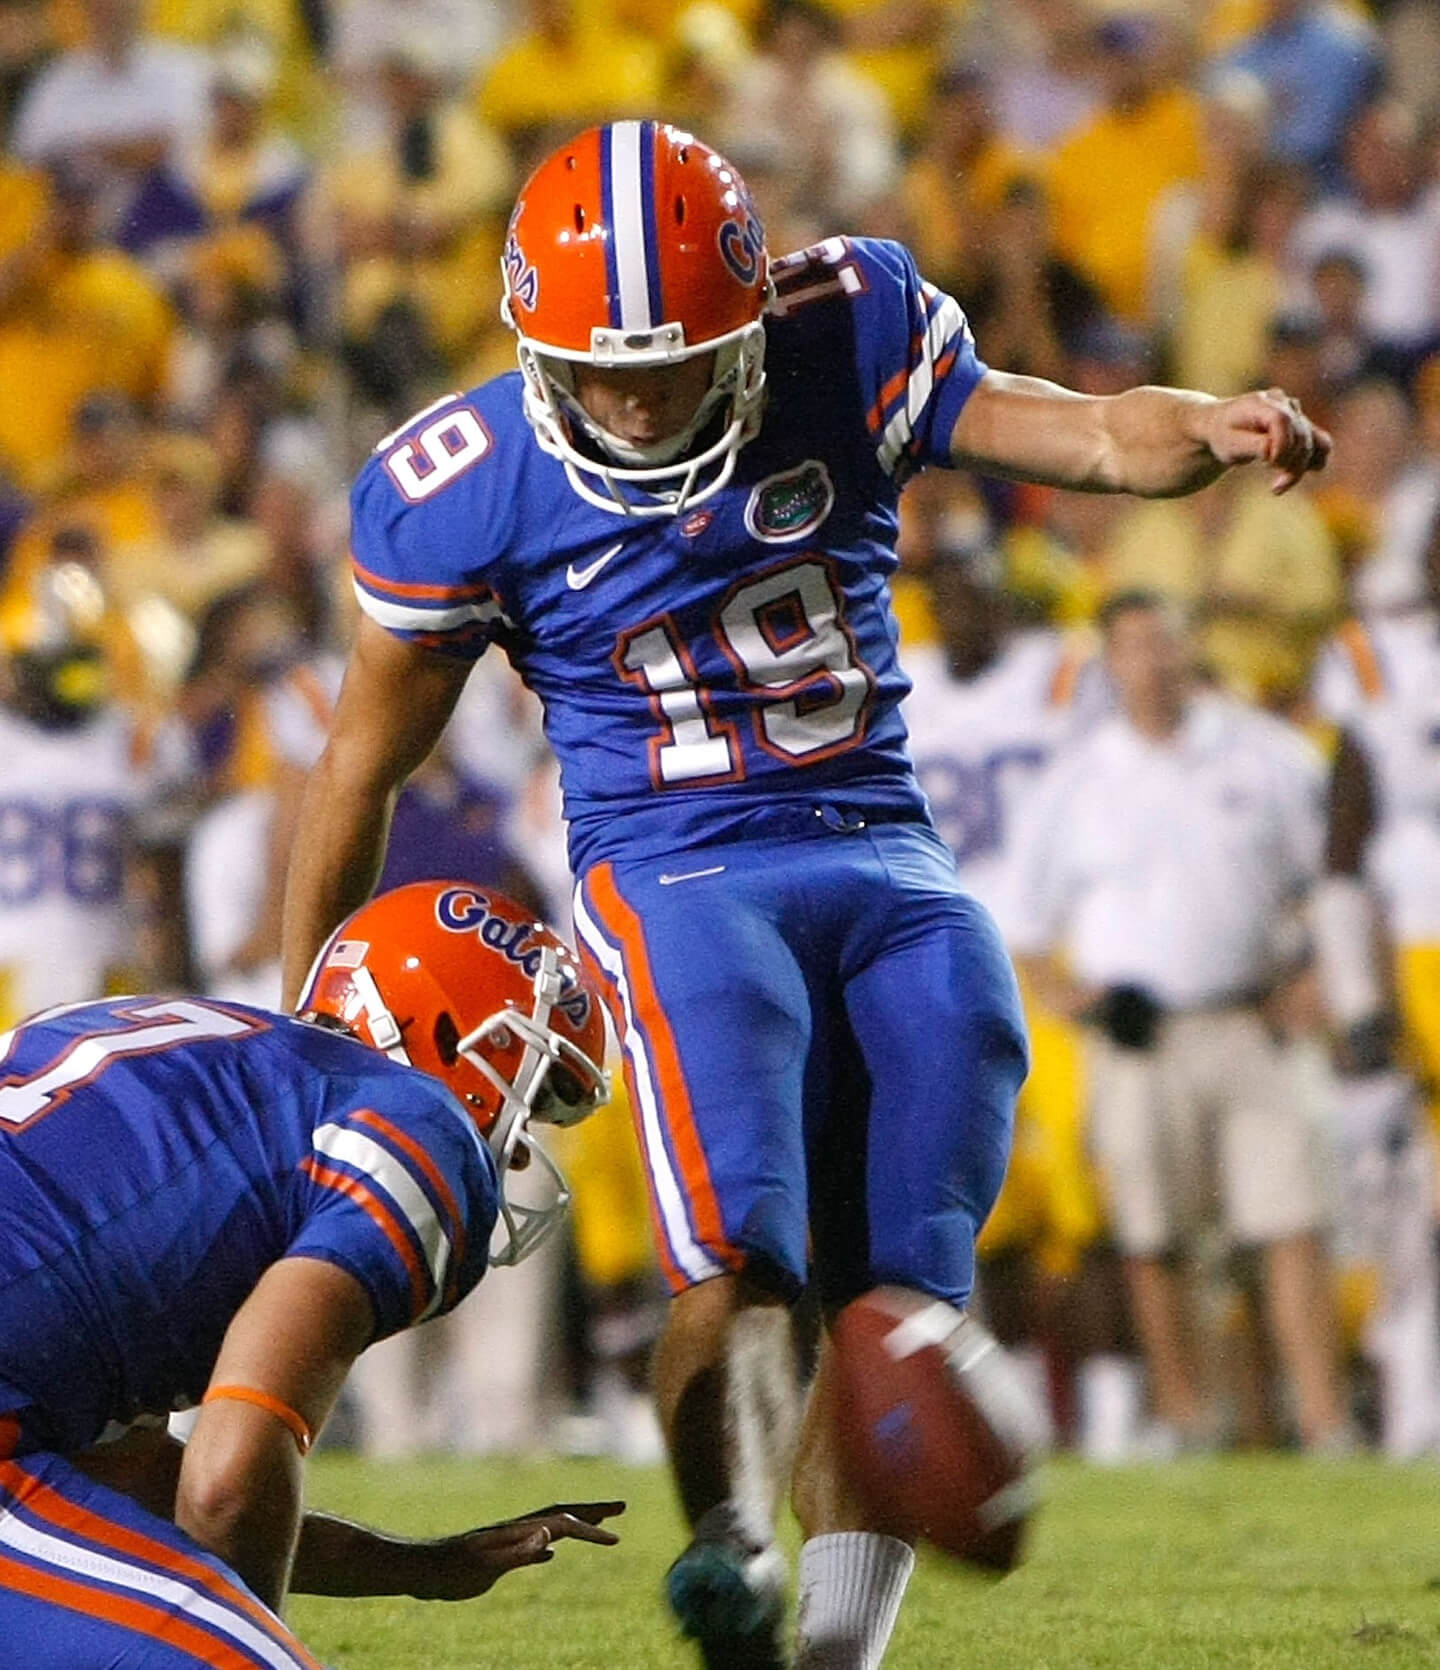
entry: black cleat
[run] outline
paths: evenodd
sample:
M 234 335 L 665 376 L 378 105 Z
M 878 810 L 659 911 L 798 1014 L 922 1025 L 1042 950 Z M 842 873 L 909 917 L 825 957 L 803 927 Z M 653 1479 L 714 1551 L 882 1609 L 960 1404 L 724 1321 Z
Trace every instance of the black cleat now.
M 784 1609 L 786 1566 L 784 1557 L 774 1544 L 756 1545 L 739 1530 L 734 1510 L 725 1503 L 705 1514 L 696 1526 L 693 1541 L 668 1570 L 665 1583 L 668 1604 L 683 1634 L 699 1642 L 706 1670 L 783 1670 L 786 1660 L 778 1641 Z

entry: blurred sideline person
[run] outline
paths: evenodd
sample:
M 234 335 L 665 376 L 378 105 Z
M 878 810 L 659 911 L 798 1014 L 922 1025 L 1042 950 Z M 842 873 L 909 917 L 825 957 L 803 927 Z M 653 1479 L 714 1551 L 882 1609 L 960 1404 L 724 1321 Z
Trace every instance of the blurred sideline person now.
M 1264 1004 L 1292 973 L 1294 911 L 1318 875 L 1322 834 L 1319 765 L 1302 737 L 1281 722 L 1192 684 L 1189 641 L 1171 605 L 1147 593 L 1113 598 L 1102 613 L 1106 663 L 1120 709 L 1061 761 L 1037 801 L 1020 856 L 1018 958 L 1047 1003 L 1087 1024 L 1091 1081 L 1090 1126 L 1158 1419 L 1180 1446 L 1209 1444 L 1216 1434 L 1205 1344 L 1197 1332 L 1189 1269 L 1198 1236 L 1217 1216 L 1226 1248 L 1260 1250 L 1270 1327 L 1306 1448 L 1337 1447 L 1347 1440 L 1327 1250 L 1328 1178 L 1306 1060 L 1275 1037 Z
M 665 1292 L 651 1236 L 648 1184 L 636 1137 L 635 1117 L 624 1082 L 615 1082 L 611 1103 L 565 1134 L 560 1150 L 571 1185 L 572 1257 L 565 1294 L 575 1416 L 566 1422 L 561 1443 L 571 1453 L 605 1452 L 631 1465 L 663 1460 L 664 1447 L 650 1390 L 650 1361 L 663 1318 Z M 542 751 L 512 799 L 505 826 L 508 841 L 525 859 L 541 890 L 546 921 L 571 925 L 571 878 L 566 852 L 562 796 L 557 763 L 542 743 Z M 462 706 L 487 667 L 484 660 L 468 680 Z
M 1334 836 L 1339 845 L 1331 871 L 1366 878 L 1395 948 L 1397 995 L 1410 1049 L 1440 1120 L 1440 819 L 1440 614 L 1440 517 L 1435 516 L 1425 548 L 1421 601 L 1411 607 L 1365 615 L 1343 626 L 1317 665 L 1313 697 L 1321 714 L 1343 730 L 1333 798 L 1351 822 Z M 1338 1017 L 1344 1024 L 1389 1019 L 1377 994 L 1386 988 L 1372 966 L 1365 1013 Z M 1357 954 L 1373 942 L 1373 934 L 1361 934 L 1353 943 Z
M 539 695 L 562 772 L 578 935 L 617 1020 L 651 1185 L 659 1253 L 675 1294 L 655 1362 L 656 1395 L 691 1541 L 667 1574 L 668 1603 L 709 1664 L 740 1670 L 783 1663 L 784 1564 L 774 1518 L 788 1476 L 802 1528 L 798 1664 L 879 1664 L 914 1560 L 909 1546 L 879 1533 L 847 1491 L 834 1448 L 826 1351 L 802 1426 L 795 1400 L 788 1306 L 808 1282 L 828 1311 L 886 1281 L 965 1305 L 972 1285 L 974 1239 L 1000 1188 L 1027 1051 L 1015 979 L 992 921 L 960 888 L 910 767 L 898 705 L 905 689 L 887 597 L 900 486 L 925 463 L 952 464 L 1100 491 L 1187 493 L 1241 462 L 1262 461 L 1282 492 L 1327 458 L 1329 439 L 1277 390 L 1225 401 L 1154 387 L 1099 400 L 986 368 L 956 302 L 924 282 L 901 245 L 841 237 L 772 263 L 752 201 L 736 169 L 690 134 L 655 122 L 620 122 L 575 136 L 542 162 L 520 194 L 506 238 L 506 301 L 522 369 L 423 411 L 380 444 L 352 492 L 356 587 L 364 610 L 326 751 L 310 779 L 286 897 L 286 991 L 293 997 L 318 943 L 374 882 L 394 792 L 435 740 L 476 656 L 498 642 Z
M 557 1236 L 503 1281 L 482 1288 L 471 1305 L 446 1317 L 437 1329 L 394 1336 L 360 1358 L 351 1379 L 362 1447 L 368 1455 L 392 1456 L 439 1450 L 465 1454 L 532 1453 L 542 1450 L 547 1427 L 556 1414 L 544 1365 L 555 1331 L 553 1297 L 562 1250 Z M 485 892 L 497 887 L 538 920 L 555 920 L 539 906 L 533 881 L 502 838 L 503 817 L 497 784 L 474 781 L 457 766 L 454 723 L 408 783 L 397 804 L 380 888 L 457 873 Z M 514 1184 L 518 1196 L 529 1203 L 532 1189 L 549 1181 L 529 1172 Z M 492 759 L 502 751 L 498 735 L 488 751 Z M 322 737 L 306 764 L 317 758 Z
M 112 698 L 112 673 L 100 636 L 106 604 L 92 565 L 69 555 L 63 534 L 57 550 L 31 580 L 27 604 L 11 612 L 0 657 L 0 955 L 0 1027 L 8 1027 L 25 1014 L 61 1001 L 94 999 L 130 988 L 146 970 L 142 867 L 146 829 L 161 797 L 163 778 L 154 736 L 136 726 Z
M 1342 1149 L 1348 1161 L 1345 1201 L 1360 1255 L 1373 1265 L 1379 1290 L 1364 1342 L 1380 1371 L 1381 1445 L 1392 1457 L 1411 1457 L 1440 1445 L 1440 1297 L 1433 1232 L 1436 1205 L 1435 1120 L 1440 1103 L 1440 525 L 1436 519 L 1426 548 L 1426 601 L 1408 610 L 1353 619 L 1334 637 L 1317 666 L 1314 693 L 1317 709 L 1341 730 L 1330 782 L 1326 874 L 1313 901 L 1312 920 L 1336 1044 Z
M 196 981 L 207 995 L 274 1008 L 280 999 L 280 928 L 284 870 L 296 824 L 305 773 L 321 751 L 342 672 L 339 656 L 308 653 L 294 608 L 274 587 L 260 583 L 226 594 L 200 620 L 196 650 L 180 699 L 206 779 L 205 799 L 189 830 L 184 867 L 187 924 Z
M 650 1361 L 662 1326 L 665 1295 L 651 1241 L 646 1177 L 635 1136 L 629 1095 L 622 1081 L 614 1086 L 611 1103 L 566 1135 L 558 1150 L 572 1185 L 571 1219 L 578 1327 L 576 1388 L 580 1415 L 566 1424 L 565 1446 L 573 1453 L 602 1453 L 630 1465 L 652 1465 L 665 1460 L 665 1449 L 650 1390 Z
M 1092 635 L 1016 625 L 1013 605 L 1001 587 L 999 554 L 984 548 L 940 555 L 925 574 L 940 643 L 909 648 L 904 662 L 913 687 L 904 708 L 916 772 L 938 831 L 954 853 L 959 883 L 988 907 L 1007 943 L 1015 925 L 1015 853 L 1043 771 L 1097 721 L 1109 702 Z M 1121 1305 L 1098 1245 L 1103 1227 L 1096 1181 L 1085 1148 L 1080 1040 L 1074 1024 L 1045 1011 L 1023 985 L 1032 1067 L 1017 1104 L 1014 1146 L 1004 1186 L 977 1244 L 980 1296 L 985 1319 L 1050 1403 L 1049 1376 L 1077 1357 L 1078 1445 L 1091 1459 L 1116 1459 L 1127 1449 L 1140 1405 L 1138 1368 L 1122 1347 Z
M 184 857 L 185 911 L 195 985 L 211 997 L 273 1008 L 279 1006 L 281 898 L 306 773 L 321 753 L 344 667 L 339 655 L 308 652 L 288 601 L 270 586 L 253 586 L 222 596 L 201 619 L 197 653 L 182 697 L 208 787 L 188 833 Z M 549 1411 L 541 1394 L 557 1248 L 553 1243 L 502 1283 L 489 1284 L 463 1309 L 421 1333 L 401 1331 L 362 1354 L 347 1382 L 346 1395 L 363 1453 L 387 1460 L 437 1449 L 473 1454 L 537 1450 Z M 501 840 L 503 779 L 513 772 L 511 732 L 495 723 L 502 693 L 475 679 L 440 745 L 410 780 L 397 808 L 382 888 L 454 874 L 480 887 L 496 886 L 528 907 L 536 907 L 533 887 Z M 483 768 L 491 780 L 474 784 L 468 775 Z M 463 744 L 465 770 L 453 763 Z M 497 662 L 506 685 L 514 676 Z
M 295 1017 L 188 997 L 134 998 L 46 1010 L 5 1033 L 0 1125 L 0 1621 L 12 1661 L 93 1670 L 119 1663 L 317 1670 L 279 1615 L 289 1590 L 459 1599 L 484 1592 L 505 1571 L 549 1559 L 552 1540 L 616 1541 L 601 1525 L 622 1503 L 581 1504 L 427 1542 L 400 1540 L 301 1509 L 303 1461 L 355 1357 L 371 1342 L 452 1309 L 483 1277 L 498 1216 L 508 1232 L 500 1260 L 521 1259 L 553 1224 L 559 1203 L 525 1213 L 506 1192 L 521 1156 L 544 1160 L 529 1124 L 583 1118 L 604 1096 L 600 1001 L 562 944 L 510 902 L 457 883 L 408 887 L 378 898 L 340 928 L 318 957 Z M 183 1449 L 162 1430 L 169 1410 L 200 1407 Z

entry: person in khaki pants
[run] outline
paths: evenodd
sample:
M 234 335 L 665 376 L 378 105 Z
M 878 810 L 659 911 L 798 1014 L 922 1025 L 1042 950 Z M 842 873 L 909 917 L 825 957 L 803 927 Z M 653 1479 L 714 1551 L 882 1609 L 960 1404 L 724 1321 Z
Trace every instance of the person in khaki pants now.
M 1294 913 L 1318 872 L 1323 831 L 1320 763 L 1294 729 L 1193 682 L 1186 630 L 1166 602 L 1148 593 L 1113 598 L 1103 614 L 1106 662 L 1120 709 L 1059 761 L 1033 807 L 1018 861 L 1022 920 L 1014 940 L 1021 965 L 1051 1007 L 1085 1022 L 1091 1069 L 1090 1139 L 1104 1179 L 1157 1419 L 1180 1442 L 1199 1440 L 1214 1427 L 1201 1349 L 1191 1324 L 1184 1256 L 1200 1229 L 1217 1224 L 1227 1246 L 1259 1253 L 1270 1332 L 1291 1392 L 1301 1441 L 1309 1448 L 1335 1448 L 1348 1442 L 1327 1246 L 1328 1178 L 1312 1065 L 1268 1025 L 1265 1004 L 1294 967 Z

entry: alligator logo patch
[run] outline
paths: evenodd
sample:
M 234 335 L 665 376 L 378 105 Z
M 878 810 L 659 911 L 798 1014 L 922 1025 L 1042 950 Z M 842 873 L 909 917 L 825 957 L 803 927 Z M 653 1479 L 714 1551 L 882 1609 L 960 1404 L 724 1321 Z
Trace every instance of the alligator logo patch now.
M 811 458 L 792 469 L 767 477 L 753 488 L 745 509 L 745 524 L 754 538 L 771 543 L 790 543 L 806 537 L 822 524 L 833 508 L 835 496 L 833 485 L 825 464 Z

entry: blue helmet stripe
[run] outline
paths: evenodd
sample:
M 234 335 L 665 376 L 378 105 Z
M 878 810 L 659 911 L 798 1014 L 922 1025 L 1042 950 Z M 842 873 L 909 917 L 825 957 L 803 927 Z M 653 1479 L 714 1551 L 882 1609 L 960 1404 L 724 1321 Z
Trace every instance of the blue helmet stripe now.
M 601 207 L 604 231 L 608 312 L 608 325 L 614 329 L 622 324 L 614 205 L 612 148 L 614 131 L 613 125 L 607 124 L 600 131 Z
M 656 124 L 650 120 L 641 124 L 640 151 L 641 198 L 646 269 L 651 326 L 658 326 L 666 320 L 662 305 L 657 209 L 655 190 Z

